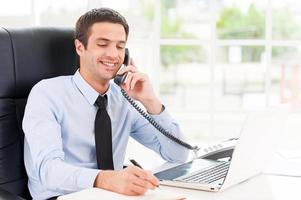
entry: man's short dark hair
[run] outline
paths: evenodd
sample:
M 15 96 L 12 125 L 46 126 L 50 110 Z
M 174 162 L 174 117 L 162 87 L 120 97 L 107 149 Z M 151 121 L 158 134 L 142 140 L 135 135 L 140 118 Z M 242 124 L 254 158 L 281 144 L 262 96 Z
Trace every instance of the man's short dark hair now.
M 97 9 L 93 9 L 89 11 L 84 14 L 77 20 L 75 30 L 75 39 L 77 39 L 83 44 L 85 48 L 87 47 L 88 39 L 90 35 L 90 29 L 93 25 L 94 23 L 101 22 L 106 22 L 115 23 L 119 24 L 123 26 L 126 34 L 126 40 L 128 37 L 129 31 L 129 27 L 127 22 L 126 20 L 121 14 L 114 10 L 109 8 L 99 8 Z

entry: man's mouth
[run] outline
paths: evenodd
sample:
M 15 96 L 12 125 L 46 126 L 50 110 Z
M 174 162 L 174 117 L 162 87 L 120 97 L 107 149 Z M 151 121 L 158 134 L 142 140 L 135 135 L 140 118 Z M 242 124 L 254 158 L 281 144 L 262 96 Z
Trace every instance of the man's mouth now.
M 118 64 L 115 62 L 111 62 L 101 61 L 102 64 L 108 67 L 113 67 Z

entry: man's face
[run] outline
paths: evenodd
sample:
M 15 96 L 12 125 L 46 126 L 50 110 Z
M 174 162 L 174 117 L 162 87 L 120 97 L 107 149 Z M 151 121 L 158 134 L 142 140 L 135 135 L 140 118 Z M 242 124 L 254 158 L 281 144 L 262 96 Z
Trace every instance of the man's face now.
M 80 70 L 82 75 L 89 81 L 98 82 L 106 82 L 115 77 L 116 74 L 124 60 L 125 49 L 126 39 L 126 34 L 123 26 L 119 24 L 106 22 L 100 22 L 92 25 L 90 29 L 90 36 L 89 34 L 86 50 L 83 45 L 78 40 L 75 42 L 76 50 L 80 57 L 81 66 Z

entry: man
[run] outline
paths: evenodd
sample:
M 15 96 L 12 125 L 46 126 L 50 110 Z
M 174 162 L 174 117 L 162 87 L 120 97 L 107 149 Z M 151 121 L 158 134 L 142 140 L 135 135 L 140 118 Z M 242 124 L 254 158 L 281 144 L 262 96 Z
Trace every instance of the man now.
M 25 135 L 25 148 L 24 152 L 25 164 L 29 179 L 29 188 L 33 199 L 46 199 L 92 187 L 96 187 L 128 195 L 142 195 L 149 189 L 153 189 L 159 184 L 157 179 L 149 172 L 132 165 L 123 169 L 124 156 L 128 140 L 130 136 L 147 147 L 152 149 L 161 155 L 166 161 L 181 162 L 186 160 L 188 153 L 186 149 L 166 138 L 144 119 L 126 100 L 120 92 L 119 86 L 109 81 L 119 74 L 129 72 L 128 79 L 121 87 L 134 99 L 141 102 L 152 117 L 178 138 L 182 138 L 178 125 L 169 115 L 155 94 L 147 75 L 139 72 L 132 60 L 128 66 L 120 69 L 124 59 L 126 42 L 128 37 L 129 29 L 127 22 L 118 12 L 107 8 L 91 10 L 79 18 L 76 24 L 75 37 L 75 45 L 76 51 L 80 58 L 80 66 L 73 76 L 63 76 L 41 81 L 34 86 L 30 93 L 26 107 L 23 122 L 23 128 Z M 111 121 L 109 124 L 111 137 L 108 142 L 98 143 L 98 127 L 101 122 L 96 121 L 100 109 L 104 109 L 99 113 L 107 113 Z M 109 161 L 111 155 L 111 168 L 100 168 L 106 161 L 100 160 L 107 156 Z M 108 143 L 112 143 L 109 148 L 112 153 L 106 153 L 99 157 L 103 151 L 99 149 L 108 145 Z M 98 104 L 98 99 L 102 99 L 103 105 Z

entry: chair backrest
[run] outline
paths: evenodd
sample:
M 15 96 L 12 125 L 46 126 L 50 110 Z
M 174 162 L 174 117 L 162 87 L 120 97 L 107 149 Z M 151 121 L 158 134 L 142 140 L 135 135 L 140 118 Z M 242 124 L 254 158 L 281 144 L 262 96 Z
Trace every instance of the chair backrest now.
M 0 27 L 0 188 L 28 199 L 30 197 L 27 186 L 27 177 L 24 166 L 23 155 L 23 144 L 24 134 L 22 130 L 22 122 L 24 110 L 28 95 L 32 87 L 39 81 L 43 79 L 61 75 L 69 75 L 74 73 L 78 65 L 73 39 L 73 29 L 63 28 L 34 28 L 6 29 Z

